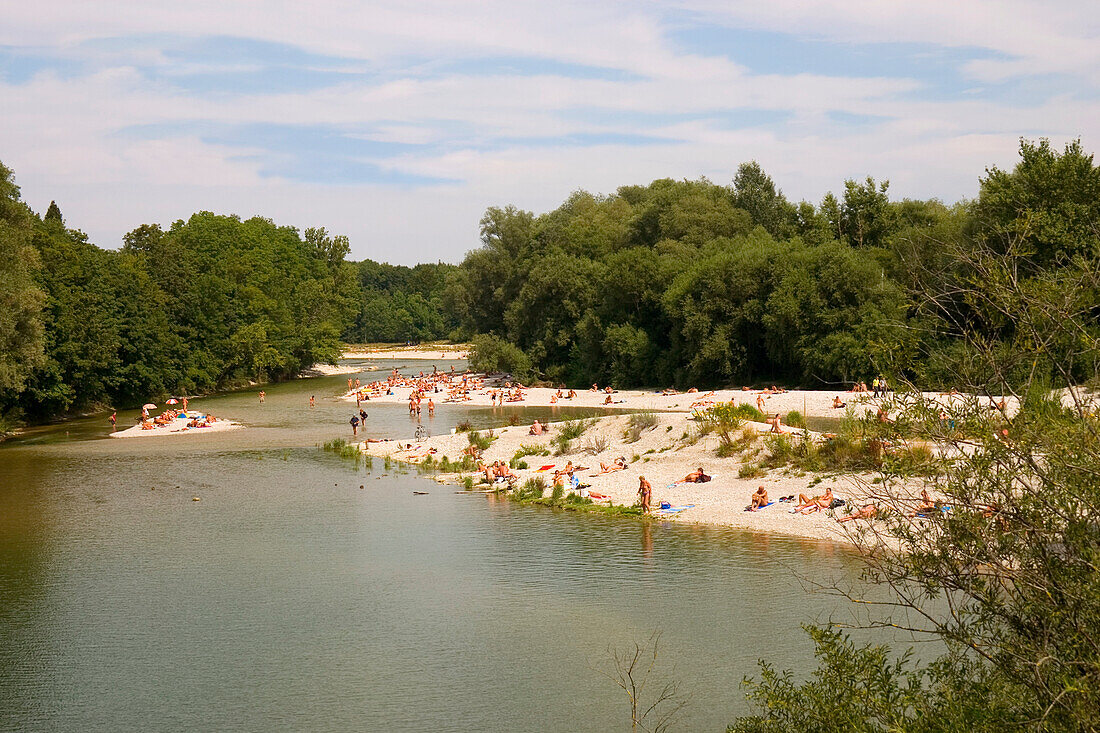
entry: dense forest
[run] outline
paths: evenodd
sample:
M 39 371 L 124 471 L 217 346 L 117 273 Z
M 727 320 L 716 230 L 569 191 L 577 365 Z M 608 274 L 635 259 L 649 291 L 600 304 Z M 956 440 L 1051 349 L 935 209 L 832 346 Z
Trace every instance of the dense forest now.
M 937 201 L 890 200 L 888 182 L 848 180 L 840 195 L 827 194 L 819 205 L 790 202 L 756 162 L 741 164 L 730 184 L 663 179 L 600 196 L 577 191 L 555 210 L 538 216 L 509 206 L 489 208 L 481 222 L 482 246 L 468 253 L 461 265 L 425 264 L 410 267 L 347 260 L 349 241 L 319 228 L 300 231 L 262 219 L 199 213 L 166 228 L 139 225 L 118 251 L 98 248 L 65 222 L 56 203 L 40 218 L 20 198 L 12 171 L 0 165 L 0 414 L 8 423 L 109 406 L 129 407 L 166 394 L 191 394 L 291 376 L 311 363 L 336 359 L 342 342 L 400 342 L 448 338 L 474 341 L 476 365 L 576 386 L 597 382 L 620 386 L 707 386 L 775 381 L 812 386 L 844 384 L 880 372 L 932 386 L 951 386 L 982 355 L 998 359 L 1000 379 L 1047 374 L 1056 382 L 1055 365 L 1083 383 L 1098 374 L 1096 359 L 1066 358 L 1075 344 L 1053 342 L 1036 354 L 1015 349 L 1013 326 L 995 304 L 953 294 L 984 271 L 978 253 L 1012 253 L 1022 264 L 1014 277 L 1055 290 L 1089 268 L 1100 251 L 1100 170 L 1076 142 L 1059 151 L 1044 142 L 1021 142 L 1019 163 L 1010 171 L 987 169 L 975 199 L 950 206 Z M 1100 294 L 1088 292 L 1082 308 L 1095 314 Z M 983 334 L 980 345 L 957 337 L 963 331 Z
M 976 347 L 998 359 L 997 375 L 1014 383 L 1037 371 L 1056 381 L 1053 366 L 1063 364 L 1072 345 L 1053 343 L 1041 353 L 1024 356 L 1015 348 L 1013 328 L 995 304 L 949 295 L 983 271 L 978 253 L 1015 253 L 1023 264 L 1017 276 L 1037 283 L 1072 278 L 1100 252 L 1100 170 L 1076 142 L 1057 152 L 1045 141 L 1021 143 L 1019 164 L 1011 171 L 987 169 L 975 200 L 948 206 L 938 201 L 890 200 L 887 182 L 848 180 L 840 196 L 826 195 L 820 205 L 790 203 L 757 163 L 741 164 L 730 186 L 700 181 L 657 180 L 647 186 L 627 186 L 606 197 L 577 192 L 555 211 L 539 216 L 510 207 L 489 209 L 481 223 L 483 246 L 469 254 L 448 281 L 443 301 L 461 327 L 457 335 L 475 340 L 475 363 L 575 386 L 598 382 L 620 386 L 709 386 L 777 381 L 808 386 L 840 385 L 881 372 L 929 386 L 950 387 L 977 362 Z M 1069 364 L 1072 377 L 1085 382 L 1097 374 L 1097 363 L 1077 357 Z M 980 348 L 957 337 L 976 328 L 986 337 Z

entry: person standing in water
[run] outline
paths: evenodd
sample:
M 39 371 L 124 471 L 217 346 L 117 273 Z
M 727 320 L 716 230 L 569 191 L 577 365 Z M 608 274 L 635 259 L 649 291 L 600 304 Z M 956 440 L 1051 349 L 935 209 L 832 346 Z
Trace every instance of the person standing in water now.
M 117 412 L 112 412 L 108 419 L 112 426 L 112 431 L 114 431 L 116 426 L 117 418 Z
M 316 406 L 315 405 L 315 396 L 311 395 L 309 399 L 309 404 L 311 408 Z
M 428 403 L 428 417 L 434 417 L 434 403 L 430 397 Z
M 357 432 L 360 421 L 359 415 L 353 415 L 349 421 L 353 429 L 353 435 L 357 435 Z
M 259 393 L 259 402 L 264 404 L 266 395 L 265 391 L 261 390 Z

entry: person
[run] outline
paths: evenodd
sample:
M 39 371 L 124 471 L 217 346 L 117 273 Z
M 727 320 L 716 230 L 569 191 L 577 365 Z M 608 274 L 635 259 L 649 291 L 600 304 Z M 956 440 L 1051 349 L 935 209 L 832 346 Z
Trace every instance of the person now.
M 529 435 L 536 436 L 543 434 L 543 427 L 537 419 L 532 425 L 529 430 Z
M 712 477 L 705 474 L 702 467 L 700 467 L 695 471 L 691 472 L 681 479 L 680 483 L 702 483 L 709 482 Z
M 613 404 L 612 395 L 608 394 L 605 399 L 603 404 L 607 405 L 608 404 Z
M 764 412 L 765 401 L 762 395 L 758 395 L 756 402 L 757 408 L 759 412 Z
M 835 396 L 833 402 L 832 406 L 834 409 L 838 409 L 846 407 L 846 403 L 838 396 Z
M 116 426 L 117 420 L 117 412 L 112 412 L 108 419 L 112 426 L 112 430 L 114 430 Z
M 639 476 L 639 484 L 638 495 L 641 508 L 644 514 L 648 514 L 650 510 L 650 505 L 652 493 L 652 488 L 650 484 L 644 476 Z
M 920 514 L 924 514 L 935 510 L 937 507 L 936 503 L 930 496 L 926 488 L 921 491 L 921 500 L 914 510 L 909 516 L 914 517 Z
M 766 488 L 760 485 L 751 497 L 748 510 L 754 512 L 768 504 L 768 494 Z
M 805 494 L 799 494 L 799 505 L 796 506 L 793 511 L 797 511 L 803 514 L 806 514 L 829 508 L 835 498 L 830 486 L 826 491 L 824 495 L 807 498 Z
M 430 397 L 428 403 L 428 417 L 434 417 L 434 403 Z
M 867 504 L 852 514 L 842 517 L 838 517 L 837 522 L 842 523 L 859 519 L 872 519 L 878 514 L 878 508 L 873 504 Z
M 610 466 L 603 463 L 600 464 L 601 468 L 600 474 L 604 474 L 626 469 L 626 462 L 624 457 L 619 457 L 614 460 Z
M 353 435 L 357 435 L 357 432 L 360 420 L 358 415 L 353 415 L 349 421 L 353 429 Z
M 261 390 L 259 393 L 259 402 L 264 404 L 266 395 L 265 391 Z
M 594 383 L 590 389 L 589 391 L 593 392 L 597 392 L 599 391 L 598 384 Z
M 360 420 L 361 424 L 365 425 L 368 415 L 364 410 L 360 409 L 359 412 Z
M 766 421 L 771 427 L 770 433 L 781 434 L 783 433 L 780 413 L 776 412 L 773 417 L 767 419 Z
M 315 405 L 315 396 L 311 395 L 309 399 L 309 404 L 311 408 L 316 406 Z

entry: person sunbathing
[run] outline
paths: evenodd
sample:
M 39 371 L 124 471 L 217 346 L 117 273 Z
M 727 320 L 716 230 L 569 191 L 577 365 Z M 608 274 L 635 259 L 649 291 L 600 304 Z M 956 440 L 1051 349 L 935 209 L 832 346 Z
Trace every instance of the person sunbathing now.
M 698 389 L 693 386 L 686 390 L 686 393 L 691 394 L 698 393 Z
M 867 504 L 855 512 L 846 516 L 837 518 L 838 523 L 843 523 L 859 519 L 873 519 L 878 513 L 878 507 L 873 504 Z
M 762 508 L 768 504 L 768 494 L 764 486 L 759 486 L 755 493 L 752 496 L 750 500 L 750 504 L 747 508 L 748 511 L 757 511 L 757 509 Z
M 537 419 L 532 425 L 529 430 L 529 435 L 536 436 L 543 434 L 544 429 L 540 422 Z
M 705 474 L 702 467 L 700 467 L 695 471 L 691 472 L 681 479 L 679 483 L 703 483 L 708 482 L 713 478 L 710 476 Z
M 799 494 L 799 503 L 794 509 L 800 513 L 806 514 L 829 508 L 835 498 L 831 487 L 826 490 L 824 495 L 807 498 L 805 494 Z
M 597 392 L 599 391 L 598 384 L 594 383 L 590 389 L 589 391 L 593 392 Z
M 569 399 L 575 398 L 577 395 L 576 391 L 572 389 L 570 389 L 568 393 L 566 398 Z
M 613 404 L 612 395 L 608 394 L 605 399 L 603 403 L 603 404 L 607 405 L 609 404 Z
M 913 517 L 935 511 L 937 508 L 937 504 L 930 496 L 926 488 L 921 493 L 921 500 L 910 515 L 908 516 Z
M 774 416 L 766 420 L 767 424 L 771 425 L 771 429 L 770 432 L 774 434 L 780 434 L 784 433 L 781 420 L 780 413 L 776 412 Z
M 667 396 L 673 396 L 679 393 L 673 388 L 667 388 L 661 392 L 662 395 Z
M 605 474 L 625 469 L 627 466 L 624 457 L 619 457 L 614 460 L 610 466 L 601 462 L 601 470 L 598 475 L 601 474 Z
M 556 404 L 558 400 L 558 395 L 554 394 L 552 394 L 549 401 L 550 404 Z
M 846 403 L 838 396 L 835 396 L 832 405 L 833 409 L 838 409 L 846 407 Z

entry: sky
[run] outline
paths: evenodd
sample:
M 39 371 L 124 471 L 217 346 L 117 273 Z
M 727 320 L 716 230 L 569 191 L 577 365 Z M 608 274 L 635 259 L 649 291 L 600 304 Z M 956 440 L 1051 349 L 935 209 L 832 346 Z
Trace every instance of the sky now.
M 1048 137 L 1058 144 L 1080 137 L 1087 151 L 1100 149 L 1100 4 L 1094 0 L 912 0 L 649 0 L 568 2 L 283 0 L 159 2 L 116 0 L 107 3 L 0 0 L 0 161 L 14 170 L 25 201 L 40 214 L 56 198 L 69 226 L 83 230 L 101 247 L 118 247 L 125 233 L 144 223 L 170 224 L 199 210 L 266 218 L 302 229 L 316 225 L 350 238 L 353 257 L 407 264 L 431 261 L 457 262 L 478 243 L 478 222 L 487 207 L 511 204 L 538 213 L 554 209 L 575 189 L 603 193 L 665 177 L 730 183 L 739 163 L 756 159 L 791 199 L 816 202 L 848 178 L 888 179 L 893 197 L 936 198 L 949 202 L 974 196 L 987 166 L 1014 166 L 1020 138 Z

